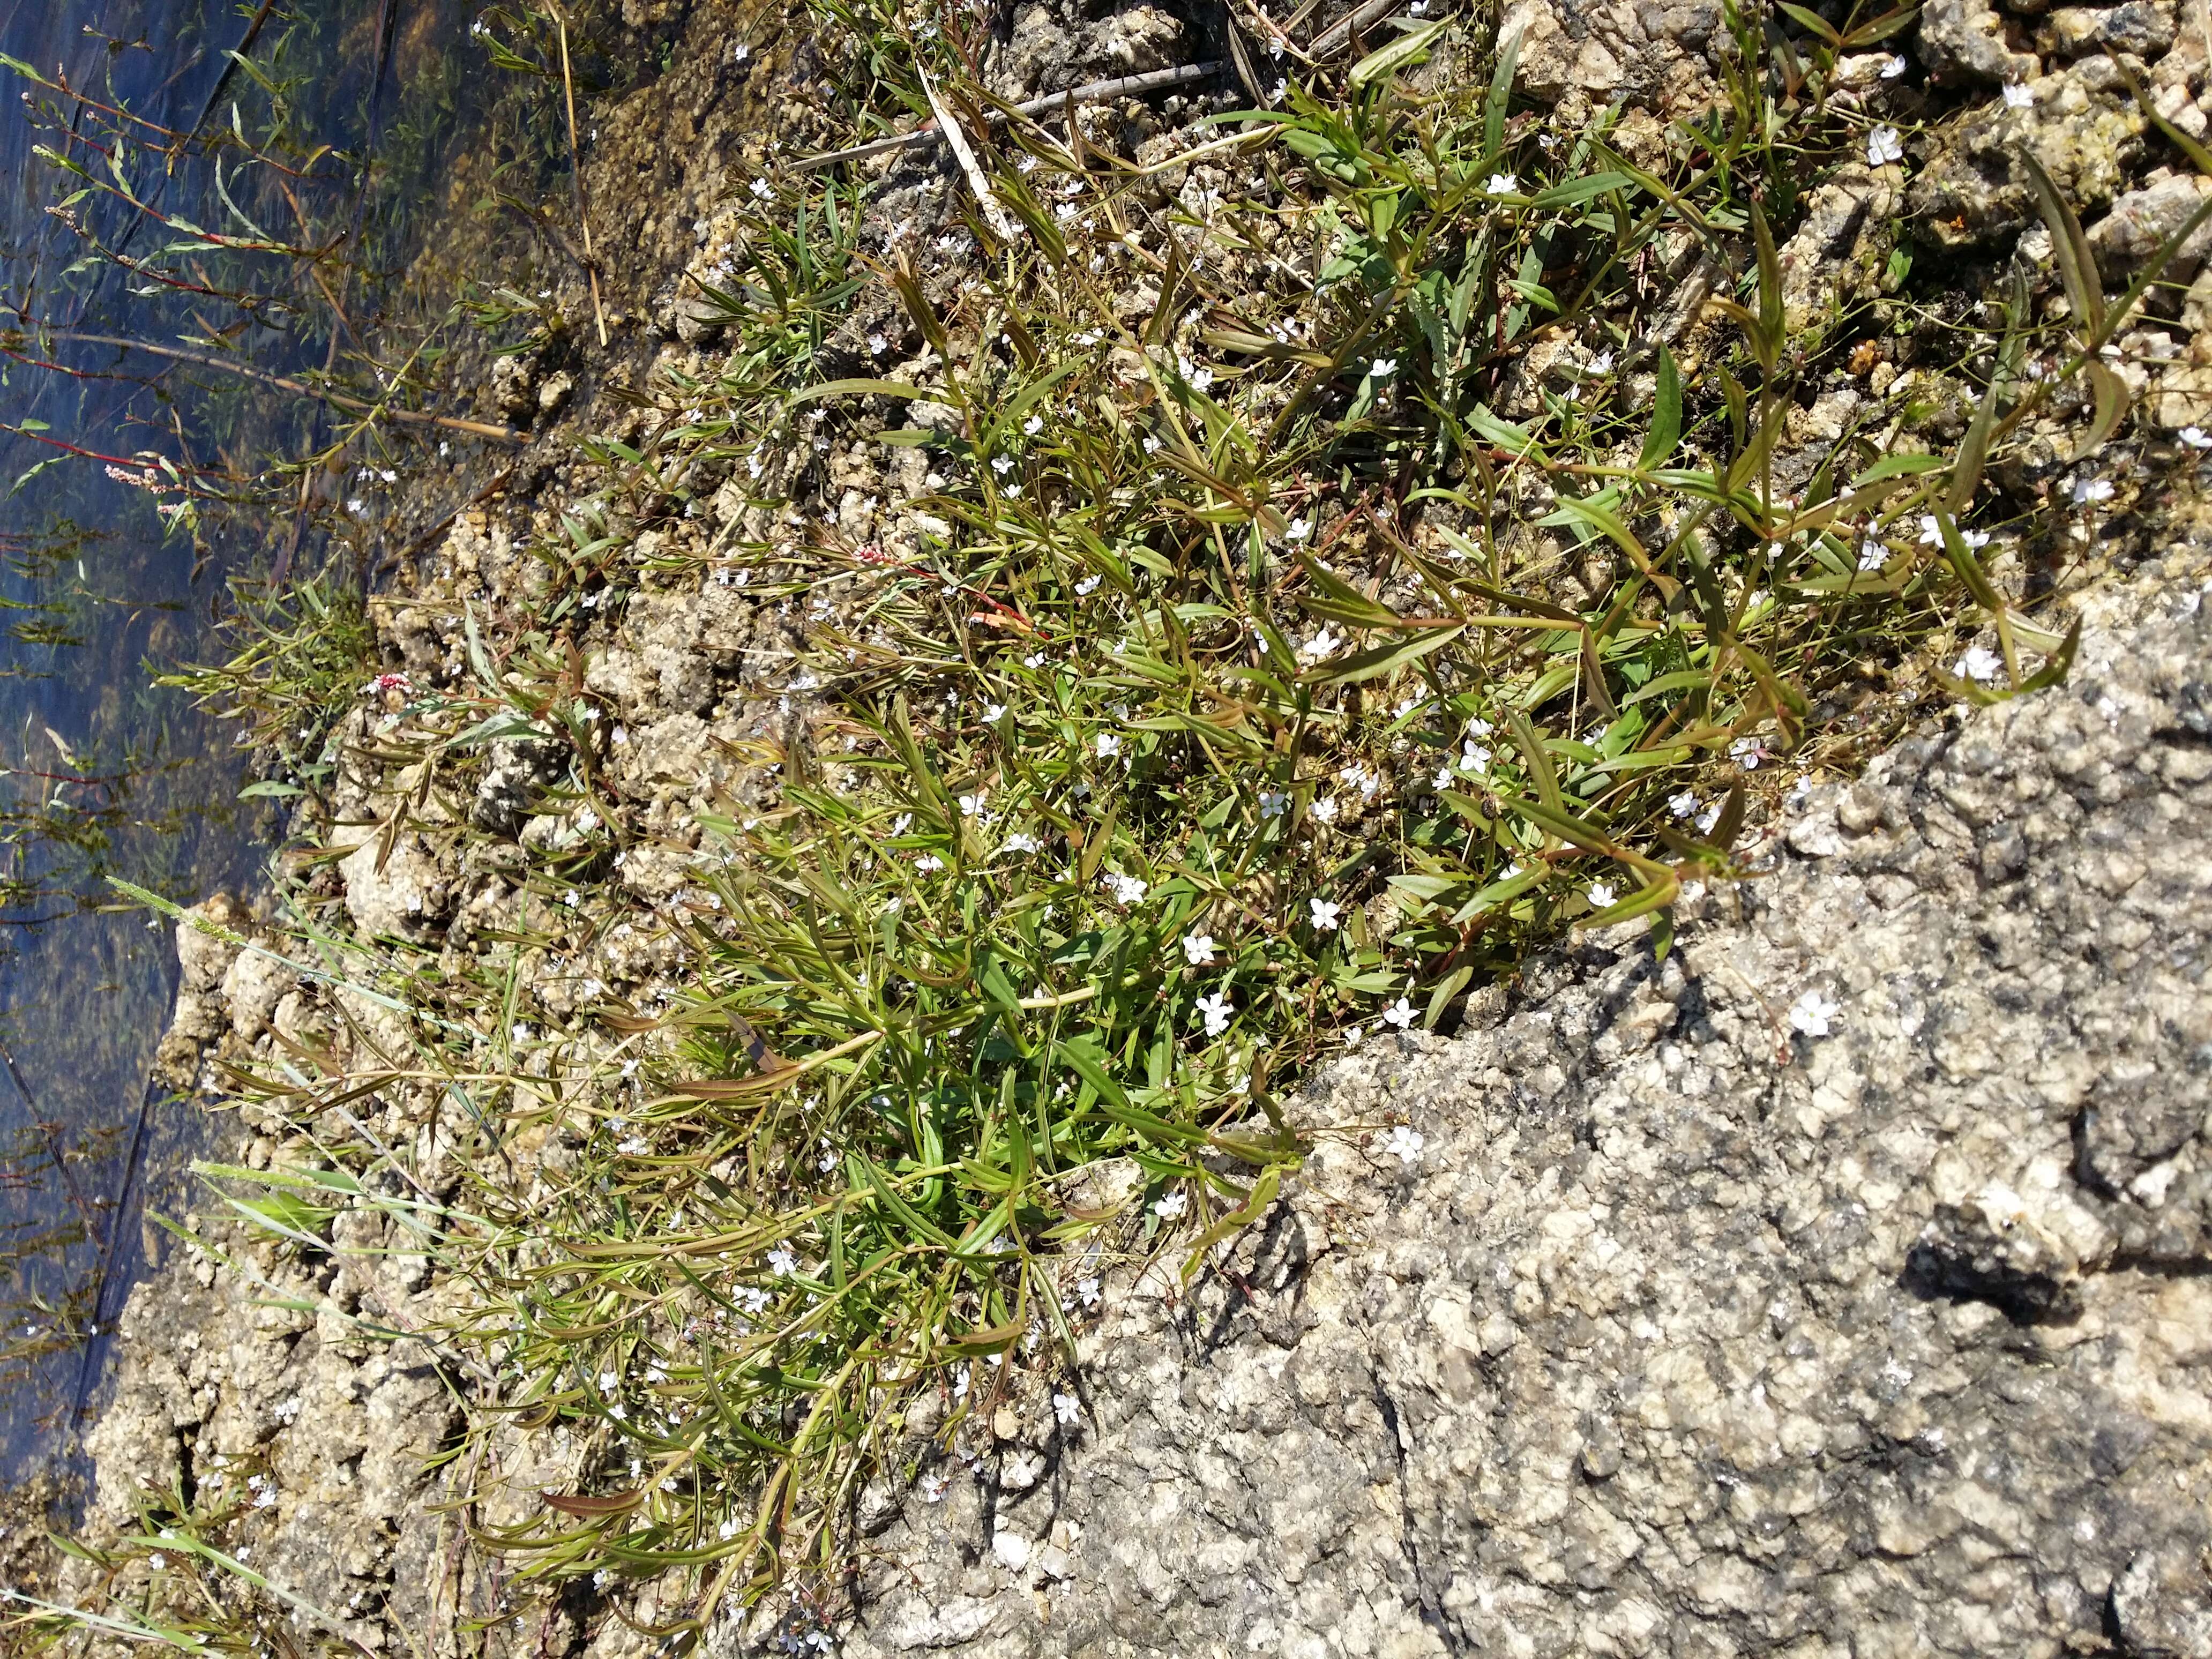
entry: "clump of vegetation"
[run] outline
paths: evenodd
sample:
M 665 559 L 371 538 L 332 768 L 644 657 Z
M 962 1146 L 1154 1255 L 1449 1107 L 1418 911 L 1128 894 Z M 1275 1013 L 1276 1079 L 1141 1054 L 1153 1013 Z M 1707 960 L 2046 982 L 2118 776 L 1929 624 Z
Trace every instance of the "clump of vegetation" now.
M 1961 440 L 1940 446 L 1875 403 L 1817 443 L 1792 434 L 1809 392 L 1852 351 L 1854 330 L 1792 335 L 1778 249 L 1808 186 L 1839 158 L 1894 148 L 1822 89 L 1839 54 L 1900 27 L 1898 14 L 1779 39 L 1780 21 L 1735 13 L 1725 104 L 1674 144 L 1663 177 L 1617 146 L 1611 113 L 1571 135 L 1512 105 L 1516 47 L 1442 18 L 1139 162 L 1075 127 L 992 120 L 949 31 L 914 32 L 890 9 L 839 12 L 874 88 L 949 122 L 967 192 L 957 230 L 871 225 L 865 189 L 796 172 L 761 179 L 729 266 L 702 283 L 728 350 L 715 378 L 657 382 L 624 437 L 586 441 L 597 487 L 569 507 L 538 613 L 449 692 L 394 687 L 377 753 L 428 781 L 502 740 L 552 757 L 539 806 L 572 826 L 519 866 L 535 921 L 472 969 L 312 930 L 323 964 L 412 1016 L 413 1052 L 296 1053 L 240 1087 L 314 1136 L 325 1169 L 285 1178 L 312 1212 L 262 1219 L 297 1245 L 323 1249 L 319 1205 L 379 1203 L 470 1288 L 475 1316 L 439 1336 L 474 1361 L 473 1435 L 565 1422 L 593 1436 L 586 1482 L 526 1524 L 479 1532 L 532 1580 L 696 1575 L 696 1620 L 794 1573 L 836 1574 L 865 1489 L 1064 1369 L 1107 1264 L 1174 1241 L 1186 1273 L 1268 1206 L 1303 1145 L 1284 1092 L 1323 1057 L 1391 1030 L 1449 1030 L 1462 1000 L 1571 928 L 1644 921 L 1663 951 L 1673 908 L 1698 886 L 1743 877 L 1738 835 L 1765 780 L 1875 742 L 1932 696 L 2000 699 L 2063 676 L 2072 641 L 2016 597 L 2028 504 L 1992 485 L 1990 464 L 2086 376 L 2077 454 L 2109 440 L 2127 410 L 2098 354 L 2155 283 L 2163 257 L 2108 303 L 2077 223 L 2045 186 L 2069 313 L 2046 322 L 2018 283 L 1956 326 L 1956 374 L 1978 387 Z M 776 776 L 769 800 L 729 799 L 676 902 L 650 911 L 619 880 L 645 841 L 606 778 L 613 726 L 560 645 L 635 590 L 635 544 L 734 489 L 743 529 L 652 568 L 803 605 L 808 644 L 783 684 L 787 734 L 747 756 Z M 438 1203 L 341 1106 L 424 1085 L 465 1103 L 483 1151 L 463 1197 Z M 863 444 L 922 459 L 913 538 L 832 490 L 818 455 Z M 682 994 L 634 1002 L 581 965 L 625 932 L 665 932 L 684 948 Z M 267 732 L 292 728 L 324 689 L 279 693 L 266 649 L 222 682 Z M 532 1133 L 569 1137 L 574 1164 L 527 1194 L 501 1178 L 495 1152 Z M 902 368 L 824 380 L 817 367 L 842 329 Z M 1644 272 L 1694 271 L 1711 303 L 1679 305 Z

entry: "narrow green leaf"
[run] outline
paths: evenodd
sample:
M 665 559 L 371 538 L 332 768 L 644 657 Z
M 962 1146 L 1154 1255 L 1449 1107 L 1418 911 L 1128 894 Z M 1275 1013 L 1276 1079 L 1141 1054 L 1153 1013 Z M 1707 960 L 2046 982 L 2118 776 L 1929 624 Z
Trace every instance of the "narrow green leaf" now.
M 1670 349 L 1662 345 L 1660 349 L 1654 395 L 1652 423 L 1638 461 L 1638 469 L 1647 470 L 1657 467 L 1673 453 L 1680 438 L 1682 428 L 1682 393 L 1679 368 Z
M 1424 58 L 1429 46 L 1450 25 L 1451 19 L 1444 18 L 1425 24 L 1375 51 L 1354 64 L 1347 76 L 1349 85 L 1361 90 Z

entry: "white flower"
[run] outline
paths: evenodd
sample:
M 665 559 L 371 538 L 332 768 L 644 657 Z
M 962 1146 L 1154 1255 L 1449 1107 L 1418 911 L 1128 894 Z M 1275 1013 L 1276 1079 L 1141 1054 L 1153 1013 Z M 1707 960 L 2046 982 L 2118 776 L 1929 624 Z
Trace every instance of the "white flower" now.
M 1858 555 L 1857 568 L 1863 574 L 1880 571 L 1888 562 L 1890 551 L 1886 544 L 1870 535 L 1863 541 Z
M 1097 589 L 1103 579 L 1098 574 L 1091 574 L 1078 580 L 1075 585 L 1074 591 L 1079 597 L 1085 597 Z
M 972 793 L 961 795 L 957 799 L 958 810 L 963 817 L 977 817 L 982 815 L 988 793 L 981 788 Z
M 1615 356 L 1611 350 L 1604 350 L 1594 356 L 1588 366 L 1589 372 L 1595 376 L 1610 373 L 1615 366 Z
M 894 820 L 891 828 L 891 835 L 895 837 L 903 836 L 911 825 L 913 816 L 911 812 L 900 812 Z
M 1097 735 L 1096 740 L 1096 753 L 1100 759 L 1109 759 L 1119 756 L 1121 751 L 1122 741 L 1119 735 L 1102 732 Z
M 1515 192 L 1517 188 L 1517 179 L 1515 174 L 1509 173 L 1493 173 L 1489 178 L 1486 184 L 1486 193 L 1492 196 L 1501 196 Z
M 1052 1399 L 1055 1419 L 1058 1424 L 1063 1426 L 1073 1425 L 1079 1420 L 1080 1414 L 1080 1401 L 1075 1395 L 1054 1390 Z
M 1810 1037 L 1820 1037 L 1830 1034 L 1832 1021 L 1839 1012 L 1839 1005 L 1821 994 L 1817 989 L 1808 989 L 1789 1010 L 1789 1021 L 1793 1029 Z
M 1079 1280 L 1075 1287 L 1078 1297 L 1086 1309 L 1095 1309 L 1099 1304 L 1101 1294 L 1101 1282 L 1097 1277 L 1087 1277 Z
M 1279 817 L 1287 810 L 1288 798 L 1286 792 L 1264 789 L 1260 792 L 1258 799 L 1259 810 L 1263 819 Z
M 934 873 L 945 868 L 945 860 L 936 854 L 927 854 L 918 859 L 915 864 L 917 872 L 924 874 Z
M 929 1471 L 921 1475 L 915 1485 L 925 1502 L 933 1504 L 942 1501 L 949 1489 L 951 1482 L 948 1476 L 938 1471 Z
M 772 188 L 765 178 L 757 177 L 751 183 L 750 188 L 752 195 L 757 199 L 767 199 L 772 193 Z
M 1904 155 L 1901 137 L 1896 127 L 1885 125 L 1875 127 L 1869 134 L 1866 148 L 1867 162 L 1869 167 L 1878 167 L 1901 161 Z
M 1006 715 L 1008 708 L 1006 704 L 986 701 L 981 717 L 985 724 L 995 724 Z
M 1032 415 L 1024 424 L 1023 430 L 1025 434 L 1033 437 L 1041 432 L 1043 425 L 1043 417 L 1039 415 Z
M 1162 447 L 1162 441 L 1155 435 L 1147 435 L 1142 441 L 1142 448 L 1147 455 L 1156 454 Z
M 1478 774 L 1485 773 L 1492 755 L 1490 750 L 1470 740 L 1465 743 L 1459 765 L 1463 770 Z
M 1393 358 L 1377 358 L 1370 364 L 1370 374 L 1375 379 L 1386 379 L 1395 374 L 1397 368 L 1396 361 Z
M 2034 100 L 2033 93 L 2028 86 L 2020 83 L 2007 83 L 2002 88 L 2003 102 L 2008 108 L 2028 108 L 2033 106 Z
M 1210 934 L 1193 931 L 1183 937 L 1182 944 L 1187 962 L 1192 967 L 1207 966 L 1212 963 L 1216 948 L 1215 942 Z
M 794 1273 L 799 1266 L 798 1257 L 787 1244 L 780 1244 L 769 1252 L 766 1259 L 772 1270 L 778 1277 L 787 1276 Z
M 1188 1209 L 1188 1196 L 1183 1193 L 1179 1191 L 1165 1194 L 1157 1200 L 1152 1207 L 1155 1214 L 1164 1220 L 1171 1220 L 1181 1217 Z
M 1299 653 L 1311 660 L 1319 661 L 1327 658 L 1340 648 L 1344 641 L 1325 625 L 1316 635 L 1299 647 Z
M 880 356 L 889 349 L 889 343 L 887 337 L 879 331 L 871 333 L 867 337 L 867 344 L 872 356 Z
M 1336 932 L 1341 913 L 1341 906 L 1337 902 L 1314 897 L 1309 900 L 1310 925 L 1319 932 Z
M 1425 1137 L 1407 1125 L 1395 1126 L 1386 1145 L 1386 1150 L 1398 1157 L 1404 1166 L 1410 1167 L 1416 1163 L 1425 1144 Z
M 2212 434 L 2209 434 L 2201 428 L 2192 425 L 2185 428 L 2177 434 L 2180 442 L 2192 449 L 2201 452 L 2212 449 Z
M 1009 500 L 1019 500 L 1023 494 L 1023 487 L 1019 484 L 1007 483 L 1001 491 Z
M 1601 881 L 1593 883 L 1588 890 L 1587 896 L 1593 909 L 1602 910 L 1616 902 L 1617 892 L 1612 884 Z
M 1893 55 L 1884 64 L 1880 71 L 1881 79 L 1893 80 L 1900 77 L 1907 71 L 1908 61 L 1901 55 Z
M 1943 543 L 1939 519 L 1933 514 L 1919 515 L 1919 541 L 1923 545 L 1939 546 Z
M 1126 906 L 1141 901 L 1148 890 L 1148 884 L 1141 879 L 1118 872 L 1108 872 L 1103 880 L 1117 902 Z
M 1357 1024 L 1346 1028 L 1343 1033 L 1343 1038 L 1347 1047 L 1357 1047 L 1362 1040 L 1365 1033 L 1363 1026 Z
M 1325 825 L 1333 823 L 1339 815 L 1340 809 L 1339 803 L 1333 798 L 1324 797 L 1315 800 L 1310 810 L 1310 815 L 1312 819 Z
M 1958 532 L 1962 544 L 1970 550 L 1977 550 L 1987 545 L 1991 538 L 1991 532 L 1960 529 Z
M 2086 477 L 2075 481 L 2071 489 L 2071 501 L 2074 505 L 2080 506 L 2110 501 L 2114 494 L 2114 487 L 2110 480 L 2101 477 Z
M 1417 1016 L 1409 999 L 1402 995 L 1393 1006 L 1385 1010 L 1382 1017 L 1385 1022 L 1401 1030 L 1407 1030 L 1414 1024 Z
M 1679 820 L 1688 817 L 1697 810 L 1698 803 L 1694 793 L 1684 791 L 1676 793 L 1670 797 L 1668 803 L 1668 809 L 1673 817 Z
M 1450 788 L 1458 780 L 1455 773 L 1450 766 L 1447 765 L 1438 769 L 1431 781 L 1431 787 L 1436 790 L 1442 791 Z
M 1202 1018 L 1205 1035 L 1209 1037 L 1218 1036 L 1226 1030 L 1234 1012 L 1233 1006 L 1224 994 L 1217 993 L 1198 999 L 1194 1005 L 1195 1012 Z
M 1310 518 L 1302 517 L 1291 520 L 1285 531 L 1285 539 L 1293 543 L 1304 542 L 1310 536 L 1312 526 Z
M 1975 647 L 1969 649 L 1957 664 L 1956 672 L 1960 676 L 1984 683 L 1993 683 L 2003 672 L 2004 664 L 2002 656 L 1984 647 Z
M 1742 737 L 1731 742 L 1729 755 L 1746 770 L 1755 770 L 1760 763 L 1769 757 L 1761 738 L 1755 737 Z
M 1018 832 L 1007 837 L 1001 846 L 1001 852 L 1011 854 L 1032 854 L 1040 850 L 1040 844 L 1036 838 L 1025 832 Z
M 1491 722 L 1479 716 L 1469 717 L 1466 724 L 1466 732 L 1474 738 L 1483 738 L 1491 735 L 1494 728 Z

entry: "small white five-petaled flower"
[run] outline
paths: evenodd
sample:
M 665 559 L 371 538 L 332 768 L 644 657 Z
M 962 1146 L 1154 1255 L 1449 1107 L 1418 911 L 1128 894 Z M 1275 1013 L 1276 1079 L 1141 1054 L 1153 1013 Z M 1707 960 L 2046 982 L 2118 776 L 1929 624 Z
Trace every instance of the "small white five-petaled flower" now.
M 2002 88 L 2003 100 L 2007 108 L 2028 108 L 2033 106 L 2034 100 L 2033 93 L 2028 86 L 2020 83 L 2008 83 Z
M 1617 893 L 1612 884 L 1601 881 L 1593 883 L 1588 890 L 1588 899 L 1593 909 L 1601 910 L 1609 907 L 1616 902 Z
M 1509 173 L 1493 173 L 1488 179 L 1486 188 L 1487 195 L 1500 196 L 1514 193 L 1517 188 L 1517 179 L 1515 174 Z
M 2177 434 L 2180 442 L 2191 448 L 2200 452 L 2212 450 L 2212 434 L 2209 434 L 2201 428 L 2192 425 L 2185 428 Z
M 1153 1212 L 1164 1220 L 1171 1220 L 1181 1217 L 1188 1208 L 1188 1196 L 1181 1192 L 1174 1192 L 1163 1196 L 1152 1205 Z
M 1062 1426 L 1071 1425 L 1078 1421 L 1080 1414 L 1080 1402 L 1079 1397 L 1070 1393 L 1054 1391 L 1052 1400 L 1056 1422 Z
M 1957 672 L 1962 677 L 1983 683 L 1994 683 L 2004 671 L 2002 656 L 1984 647 L 1973 646 L 1963 655 L 1957 665 Z
M 1205 1035 L 1210 1037 L 1220 1036 L 1227 1028 L 1234 1012 L 1233 1006 L 1224 994 L 1217 993 L 1196 1000 L 1195 1011 L 1202 1018 Z
M 1214 957 L 1215 942 L 1210 934 L 1194 931 L 1183 936 L 1182 945 L 1188 963 L 1194 968 L 1211 964 Z
M 1106 884 L 1118 902 L 1127 906 L 1141 901 L 1148 890 L 1148 884 L 1139 878 L 1118 872 L 1109 872 L 1104 878 Z
M 1310 924 L 1316 930 L 1332 933 L 1337 929 L 1342 907 L 1337 902 L 1314 897 L 1309 899 Z
M 787 1276 L 796 1272 L 799 1264 L 797 1256 L 787 1245 L 780 1244 L 769 1252 L 767 1257 L 768 1263 L 777 1277 Z
M 1398 1157 L 1404 1166 L 1410 1167 L 1416 1163 L 1425 1144 L 1425 1137 L 1407 1125 L 1394 1126 L 1386 1145 L 1386 1151 Z
M 1386 379 L 1395 374 L 1398 365 L 1394 358 L 1377 358 L 1371 363 L 1370 373 L 1376 379 Z
M 1117 735 L 1110 733 L 1099 733 L 1096 740 L 1096 752 L 1099 758 L 1114 758 L 1121 753 L 1121 738 Z
M 1382 1017 L 1386 1023 L 1401 1030 L 1409 1029 L 1414 1023 L 1417 1016 L 1409 999 L 1402 995 L 1393 1006 L 1385 1010 Z
M 2085 477 L 2075 481 L 2071 488 L 2070 498 L 2073 505 L 2081 506 L 2110 501 L 2115 493 L 2112 483 L 2108 479 L 2101 477 Z
M 1901 136 L 1895 127 L 1885 125 L 1875 127 L 1869 135 L 1866 149 L 1868 166 L 1880 167 L 1903 161 L 1904 151 Z
M 1325 625 L 1316 635 L 1299 647 L 1300 654 L 1312 660 L 1318 661 L 1328 658 L 1340 648 L 1344 641 Z
M 1285 791 L 1262 789 L 1257 800 L 1262 818 L 1273 818 L 1281 817 L 1287 809 L 1289 798 Z

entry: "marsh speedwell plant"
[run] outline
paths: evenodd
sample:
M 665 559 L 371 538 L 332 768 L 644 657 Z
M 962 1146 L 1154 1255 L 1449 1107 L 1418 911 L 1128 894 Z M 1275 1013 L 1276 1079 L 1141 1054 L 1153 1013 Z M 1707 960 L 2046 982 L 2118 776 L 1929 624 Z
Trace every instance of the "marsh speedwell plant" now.
M 2110 300 L 2071 211 L 2036 174 L 2067 303 L 2046 307 L 2025 267 L 1989 293 L 1786 313 L 1780 253 L 1808 189 L 1842 161 L 1899 167 L 1900 137 L 1836 92 L 1838 59 L 1898 33 L 1911 13 L 1731 12 L 1724 106 L 1653 147 L 1617 143 L 1617 107 L 1575 132 L 1513 102 L 1516 47 L 1463 17 L 1401 24 L 1346 70 L 1296 76 L 1139 161 L 1081 113 L 1011 119 L 965 70 L 957 16 L 834 5 L 860 137 L 933 111 L 951 131 L 949 221 L 917 225 L 831 170 L 766 169 L 744 191 L 738 245 L 686 290 L 725 337 L 711 377 L 664 374 L 634 397 L 619 433 L 580 441 L 598 480 L 537 555 L 550 578 L 533 618 L 500 641 L 470 623 L 467 673 L 435 692 L 387 675 L 375 748 L 398 802 L 380 834 L 481 835 L 418 814 L 434 790 L 463 796 L 500 744 L 535 744 L 565 836 L 526 851 L 530 930 L 473 968 L 298 924 L 296 960 L 369 999 L 347 1064 L 301 1048 L 240 1085 L 317 1138 L 320 1167 L 255 1177 L 258 1223 L 312 1250 L 343 1207 L 376 1205 L 466 1291 L 470 1316 L 434 1334 L 477 1436 L 566 1424 L 591 1445 L 584 1480 L 525 1523 L 477 1531 L 528 1580 L 694 1575 L 693 1621 L 796 1573 L 817 1583 L 848 1562 L 855 1507 L 903 1484 L 926 1436 L 951 1445 L 1027 1378 L 1061 1379 L 1109 1266 L 1167 1245 L 1185 1276 L 1268 1206 L 1303 1146 L 1284 1088 L 1364 1036 L 1452 1026 L 1462 1000 L 1571 928 L 1644 920 L 1657 951 L 1686 889 L 1745 876 L 1734 850 L 1750 803 L 1795 759 L 1863 753 L 1930 695 L 1990 701 L 2056 680 L 2072 643 L 2022 608 L 2017 547 L 2031 502 L 1988 481 L 2019 434 L 2056 431 L 2084 463 L 2128 418 L 2126 386 L 2099 354 L 2155 284 L 2165 255 Z M 621 879 L 648 847 L 605 776 L 617 720 L 574 672 L 574 640 L 647 582 L 738 587 L 804 629 L 769 735 L 743 755 L 766 781 L 708 818 L 683 891 L 648 907 Z M 1858 340 L 1888 328 L 1948 341 L 1964 435 L 1934 447 L 1922 411 L 1868 399 L 1842 431 L 1808 445 L 1792 422 Z M 429 1094 L 482 1138 L 458 1195 L 418 1186 L 406 1152 L 365 1128 L 364 1101 Z M 525 981 L 522 953 L 649 935 L 682 946 L 681 994 L 634 1001 L 595 977 Z M 280 649 L 264 645 L 207 682 L 280 750 L 305 719 Z M 921 480 L 908 535 L 825 473 L 823 456 L 860 443 Z M 580 1151 L 526 1199 L 499 1180 L 504 1146 L 557 1132 Z M 865 374 L 823 374 L 839 331 L 864 341 Z M 663 536 L 721 496 L 719 537 Z M 1377 1148 L 1411 1164 L 1421 1142 L 1403 1128 Z M 1073 1386 L 1051 1380 L 1056 1413 L 1080 1423 Z

